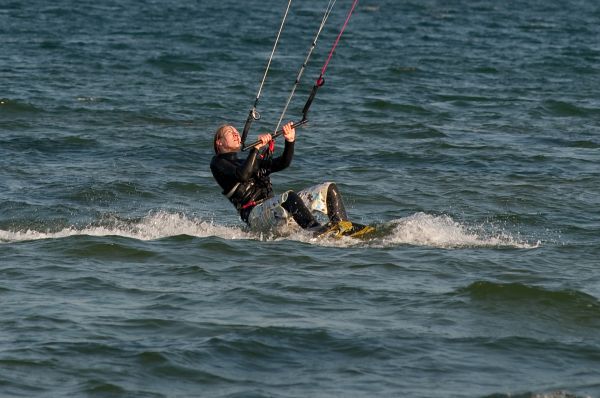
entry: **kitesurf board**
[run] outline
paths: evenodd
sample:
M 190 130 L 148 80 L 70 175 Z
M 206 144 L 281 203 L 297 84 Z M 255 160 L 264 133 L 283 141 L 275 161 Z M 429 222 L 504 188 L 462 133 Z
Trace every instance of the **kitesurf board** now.
M 367 239 L 376 231 L 375 227 L 352 222 L 346 220 L 328 224 L 327 228 L 316 233 L 316 237 L 327 237 L 340 238 L 344 236 L 361 239 Z

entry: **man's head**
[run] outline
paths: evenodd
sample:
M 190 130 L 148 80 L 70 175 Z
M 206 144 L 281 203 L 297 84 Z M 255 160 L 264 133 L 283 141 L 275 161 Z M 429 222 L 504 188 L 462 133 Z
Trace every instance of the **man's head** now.
M 215 154 L 225 153 L 230 152 L 238 152 L 241 148 L 241 139 L 239 133 L 236 128 L 230 125 L 222 125 L 216 130 L 214 137 L 214 146 Z

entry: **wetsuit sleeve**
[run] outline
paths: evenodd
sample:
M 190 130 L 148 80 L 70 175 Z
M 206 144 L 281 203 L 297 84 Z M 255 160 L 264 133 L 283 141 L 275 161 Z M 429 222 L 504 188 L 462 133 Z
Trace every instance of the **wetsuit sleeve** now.
M 258 150 L 254 148 L 250 150 L 250 151 L 245 161 L 241 164 L 217 157 L 211 163 L 211 168 L 215 177 L 219 180 L 226 180 L 230 183 L 244 182 L 248 181 L 253 174 L 257 166 L 257 156 Z
M 240 166 L 236 168 L 235 173 L 236 178 L 241 182 L 246 182 L 253 174 L 257 165 L 257 157 L 258 151 L 256 148 L 252 148 L 249 153 L 244 163 Z
M 293 157 L 294 151 L 294 142 L 285 141 L 284 151 L 281 156 L 277 157 L 272 160 L 271 171 L 276 172 L 284 169 L 288 167 L 291 163 Z

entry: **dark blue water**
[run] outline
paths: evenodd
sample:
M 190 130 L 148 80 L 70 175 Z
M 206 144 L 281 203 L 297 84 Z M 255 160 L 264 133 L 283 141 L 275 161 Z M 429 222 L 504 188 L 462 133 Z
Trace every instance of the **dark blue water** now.
M 293 166 L 273 177 L 276 191 L 297 190 L 322 181 L 337 181 L 353 220 L 377 225 L 379 231 L 371 240 L 316 240 L 298 230 L 279 237 L 248 233 L 211 177 L 212 136 L 217 126 L 228 121 L 241 128 L 252 105 L 287 1 L 189 1 L 0 1 L 0 395 L 8 397 L 369 397 L 600 397 L 600 99 L 600 4 L 593 1 L 361 1 L 327 69 L 326 80 L 311 108 L 309 125 L 299 130 Z M 263 118 L 252 126 L 251 136 L 274 128 L 328 2 L 307 0 L 293 3 L 258 106 Z M 296 120 L 352 2 L 338 0 L 285 119 Z

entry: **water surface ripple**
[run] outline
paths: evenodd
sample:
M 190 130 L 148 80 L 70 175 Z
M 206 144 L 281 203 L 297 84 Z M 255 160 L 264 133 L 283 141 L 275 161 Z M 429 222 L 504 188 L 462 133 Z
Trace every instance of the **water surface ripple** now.
M 360 2 L 327 70 L 326 80 L 311 108 L 308 125 L 298 130 L 295 159 L 288 171 L 272 176 L 276 191 L 299 189 L 326 180 L 337 181 L 352 219 L 379 227 L 372 239 L 316 239 L 296 229 L 277 236 L 248 233 L 214 182 L 209 169 L 214 128 L 227 121 L 241 128 L 256 94 L 285 4 L 273 1 L 134 2 L 130 0 L 30 2 L 0 2 L 0 176 L 0 395 L 10 397 L 370 397 L 584 398 L 600 396 L 600 295 L 599 246 L 600 82 L 600 6 L 594 1 L 559 2 L 413 1 L 375 0 Z M 258 106 L 263 118 L 253 124 L 252 136 L 274 127 L 325 8 L 323 1 L 294 2 Z M 296 120 L 352 2 L 338 0 L 286 116 Z

